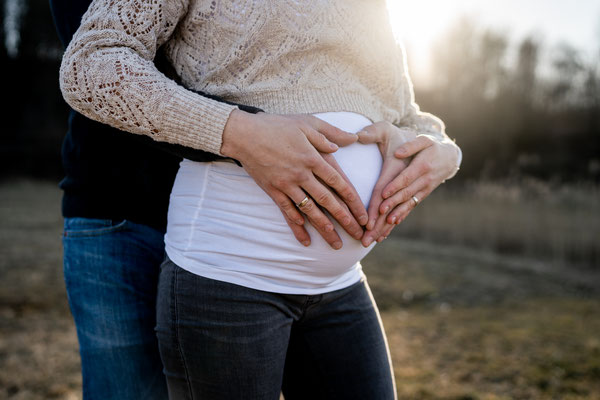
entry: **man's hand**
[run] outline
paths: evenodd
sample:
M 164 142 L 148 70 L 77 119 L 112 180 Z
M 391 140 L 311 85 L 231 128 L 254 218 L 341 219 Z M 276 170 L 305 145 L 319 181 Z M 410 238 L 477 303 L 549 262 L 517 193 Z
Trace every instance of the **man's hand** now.
M 363 132 L 359 132 L 359 142 L 364 143 L 377 143 L 384 158 L 384 163 L 380 177 L 373 192 L 369 206 L 369 221 L 362 242 L 365 247 L 370 245 L 374 240 L 381 241 L 389 235 L 394 226 L 403 221 L 417 204 L 412 196 L 417 198 L 419 203 L 425 199 L 432 191 L 455 172 L 459 154 L 458 147 L 449 140 L 441 140 L 425 135 L 417 135 L 409 130 L 405 130 L 384 122 L 368 126 Z
M 252 114 L 234 109 L 230 116 L 223 133 L 222 154 L 240 161 L 248 173 L 256 182 L 274 201 L 282 211 L 296 238 L 307 247 L 310 243 L 310 238 L 303 226 L 304 218 L 296 206 L 308 196 L 308 202 L 302 206 L 301 210 L 329 244 L 336 249 L 342 248 L 342 242 L 332 223 L 319 206 L 323 207 L 355 239 L 360 240 L 364 234 L 361 226 L 366 224 L 368 220 L 367 213 L 356 191 L 339 170 L 326 161 L 320 153 L 334 153 L 339 147 L 354 143 L 358 136 L 340 130 L 315 117 L 308 115 L 277 115 L 261 113 Z

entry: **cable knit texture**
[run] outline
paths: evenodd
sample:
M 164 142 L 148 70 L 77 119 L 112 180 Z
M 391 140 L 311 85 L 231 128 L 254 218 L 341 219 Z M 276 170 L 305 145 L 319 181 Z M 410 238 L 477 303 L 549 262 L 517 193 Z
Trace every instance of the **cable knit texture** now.
M 61 89 L 66 100 L 73 108 L 91 118 L 130 132 L 152 136 L 156 140 L 174 143 L 220 154 L 222 133 L 230 113 L 235 107 L 202 97 L 173 82 L 158 71 L 152 61 L 160 47 L 175 68 L 185 87 L 213 94 L 237 103 L 247 104 L 280 114 L 349 111 L 363 114 L 374 122 L 383 120 L 445 138 L 444 127 L 441 121 L 432 115 L 420 112 L 415 102 L 402 48 L 394 41 L 385 0 L 94 0 L 82 20 L 82 24 L 66 51 L 60 71 Z

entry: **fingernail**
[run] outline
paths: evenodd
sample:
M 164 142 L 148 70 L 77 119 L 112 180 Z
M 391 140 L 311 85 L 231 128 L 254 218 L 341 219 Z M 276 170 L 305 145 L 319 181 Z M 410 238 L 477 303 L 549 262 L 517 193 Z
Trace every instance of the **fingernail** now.
M 342 242 L 338 241 L 337 241 L 333 243 L 332 247 L 336 250 L 338 250 L 342 248 Z
M 373 241 L 373 238 L 369 236 L 369 237 L 366 238 L 365 242 L 364 247 L 367 247 L 371 245 Z
M 365 226 L 363 225 L 367 224 L 368 220 L 368 216 L 364 215 L 360 217 L 358 221 L 360 225 L 361 225 Z
M 390 207 L 388 206 L 387 206 L 383 209 L 385 210 L 381 213 L 384 214 L 385 214 L 389 211 Z
M 396 222 L 397 217 L 393 217 L 391 221 L 391 224 L 395 224 Z
M 353 233 L 353 236 L 356 240 L 360 240 L 362 237 L 364 232 L 361 230 L 363 229 L 356 231 Z
M 334 143 L 330 143 L 330 147 L 332 150 L 336 150 L 340 147 Z
M 370 220 L 367 225 L 367 227 L 366 225 L 367 230 L 372 230 L 374 228 L 375 222 L 374 220 Z
M 303 241 L 302 244 L 306 247 L 308 247 L 310 245 L 310 241 Z
M 391 192 L 387 192 L 383 194 L 383 198 L 386 199 L 391 196 Z

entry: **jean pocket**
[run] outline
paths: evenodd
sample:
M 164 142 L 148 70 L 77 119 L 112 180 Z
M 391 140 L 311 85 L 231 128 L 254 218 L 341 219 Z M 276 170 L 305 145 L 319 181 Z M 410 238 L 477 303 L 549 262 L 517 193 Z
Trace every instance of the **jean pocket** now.
M 64 228 L 63 235 L 65 238 L 72 237 L 88 237 L 104 235 L 124 230 L 127 228 L 129 221 L 125 220 L 98 219 L 84 218 L 66 218 L 64 222 Z

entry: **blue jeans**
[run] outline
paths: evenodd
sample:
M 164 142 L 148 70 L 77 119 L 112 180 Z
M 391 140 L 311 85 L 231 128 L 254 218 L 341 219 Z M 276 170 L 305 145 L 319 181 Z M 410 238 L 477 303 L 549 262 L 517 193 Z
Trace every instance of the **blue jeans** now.
M 64 275 L 70 307 L 76 324 L 81 356 L 83 383 L 83 399 L 88 400 L 167 399 L 167 388 L 154 331 L 156 293 L 160 264 L 164 256 L 163 233 L 146 226 L 126 221 L 79 218 L 66 218 L 63 237 L 64 257 Z
M 282 389 L 286 400 L 353 399 L 367 399 L 386 400 L 395 398 L 395 389 L 389 353 L 380 319 L 366 280 L 346 288 L 320 295 L 287 295 L 261 291 L 203 277 L 190 273 L 166 259 L 161 268 L 157 308 L 157 334 L 171 399 L 227 400 L 232 399 L 257 400 L 278 400 Z

